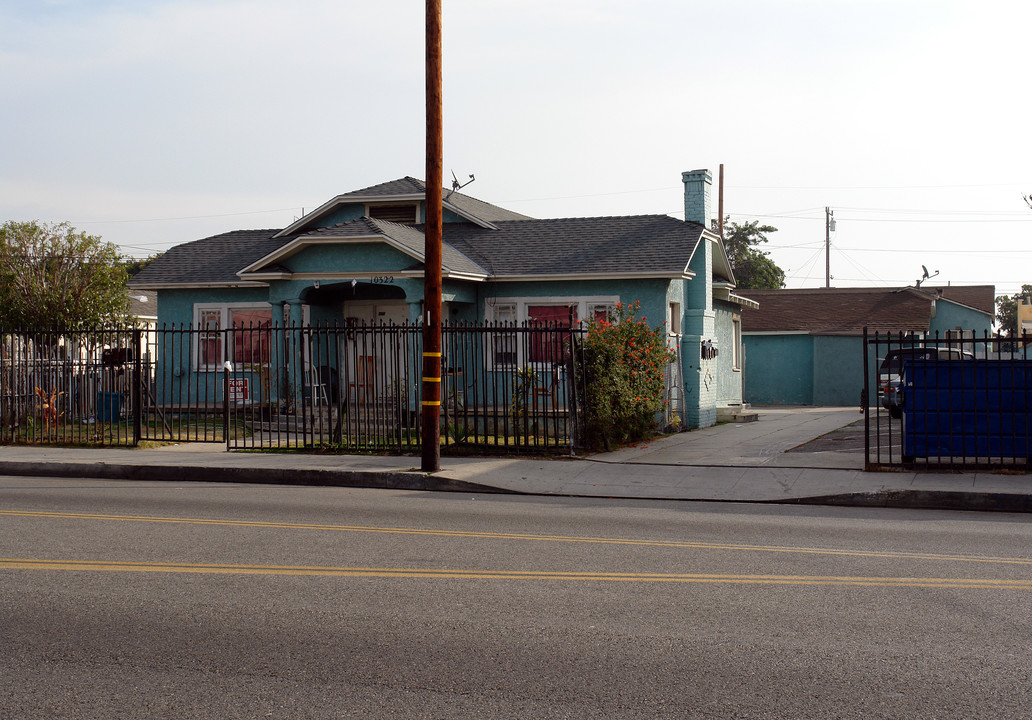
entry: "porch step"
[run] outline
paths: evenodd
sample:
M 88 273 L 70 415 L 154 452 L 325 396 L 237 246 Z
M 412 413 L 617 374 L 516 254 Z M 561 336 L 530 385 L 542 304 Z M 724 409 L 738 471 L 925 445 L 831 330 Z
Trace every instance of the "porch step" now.
M 739 405 L 732 405 L 722 408 L 717 408 L 717 422 L 736 423 L 740 424 L 743 423 L 753 422 L 758 420 L 758 413 L 751 410 L 749 404 L 741 404 Z

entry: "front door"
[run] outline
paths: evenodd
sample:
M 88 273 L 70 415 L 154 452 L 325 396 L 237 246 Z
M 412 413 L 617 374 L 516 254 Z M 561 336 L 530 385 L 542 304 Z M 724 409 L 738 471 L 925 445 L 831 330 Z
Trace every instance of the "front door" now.
M 394 397 L 404 383 L 403 375 L 407 374 L 403 366 L 403 335 L 389 330 L 390 325 L 400 326 L 408 322 L 408 305 L 404 302 L 371 302 L 367 303 L 347 303 L 344 308 L 347 326 L 352 329 L 345 338 L 344 356 L 349 402 L 365 404 Z

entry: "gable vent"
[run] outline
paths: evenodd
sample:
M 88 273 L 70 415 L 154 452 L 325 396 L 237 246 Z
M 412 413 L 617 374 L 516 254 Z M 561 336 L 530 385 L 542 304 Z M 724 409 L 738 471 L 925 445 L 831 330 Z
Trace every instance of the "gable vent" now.
M 368 207 L 368 214 L 370 218 L 378 219 L 405 224 L 414 224 L 418 222 L 416 215 L 417 211 L 417 205 L 413 204 L 393 204 L 391 205 L 377 205 Z

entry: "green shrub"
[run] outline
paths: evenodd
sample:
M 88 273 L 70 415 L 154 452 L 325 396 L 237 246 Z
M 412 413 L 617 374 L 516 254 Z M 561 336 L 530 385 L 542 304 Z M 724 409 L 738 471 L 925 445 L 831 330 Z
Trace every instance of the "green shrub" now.
M 666 344 L 666 332 L 662 326 L 650 328 L 644 317 L 636 318 L 639 302 L 628 304 L 618 303 L 604 320 L 592 319 L 584 343 L 584 367 L 586 386 L 587 420 L 587 441 L 592 448 L 603 446 L 608 450 L 611 442 L 623 443 L 639 441 L 649 436 L 656 428 L 655 416 L 665 405 L 664 395 L 665 389 L 664 370 L 676 355 Z

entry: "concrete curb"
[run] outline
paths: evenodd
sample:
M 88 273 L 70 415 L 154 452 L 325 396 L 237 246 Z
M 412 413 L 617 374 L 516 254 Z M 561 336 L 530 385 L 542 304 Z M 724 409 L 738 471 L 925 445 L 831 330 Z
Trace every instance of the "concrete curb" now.
M 554 493 L 503 488 L 425 473 L 420 471 L 376 470 L 351 470 L 308 468 L 268 468 L 86 462 L 46 462 L 0 461 L 0 475 L 174 482 L 186 484 L 193 481 L 325 487 L 338 487 L 519 495 L 543 497 L 573 497 L 686 502 L 718 502 L 954 510 L 1032 513 L 1032 496 L 1018 493 L 904 489 L 778 498 L 663 497 L 624 496 L 618 493 L 597 495 L 566 492 Z
M 869 493 L 850 493 L 781 500 L 775 502 L 794 504 L 861 507 L 877 507 L 911 509 L 930 509 L 1027 513 L 1032 512 L 1032 497 L 1023 494 L 991 492 L 944 491 L 926 490 L 889 490 Z
M 505 494 L 520 494 L 514 491 L 443 477 L 438 477 L 418 471 L 368 471 L 321 469 L 297 469 L 214 467 L 197 468 L 192 466 L 142 465 L 96 463 L 34 463 L 14 462 L 0 462 L 0 474 L 22 476 L 177 482 L 190 482 L 197 480 L 212 482 L 340 487 Z M 193 478 L 184 477 L 191 471 L 203 472 L 203 477 Z

